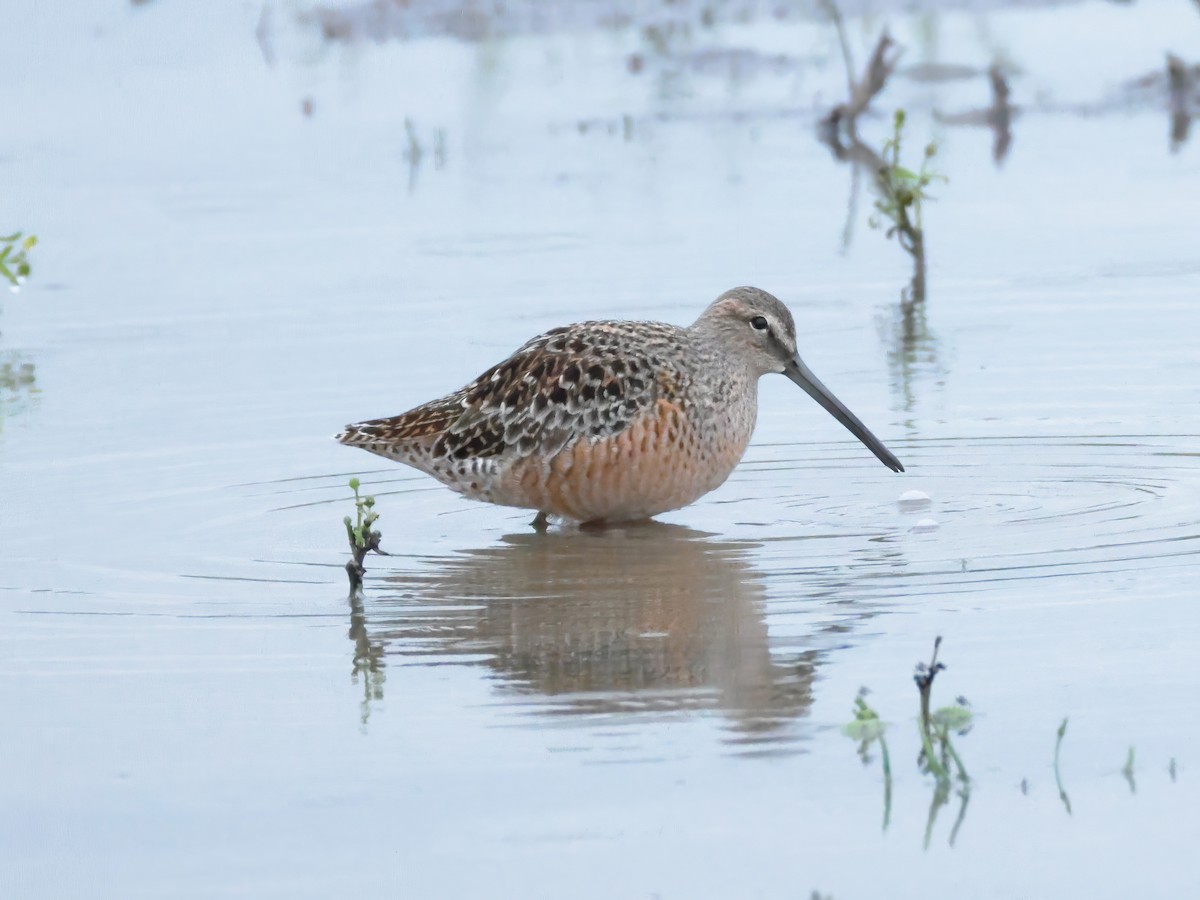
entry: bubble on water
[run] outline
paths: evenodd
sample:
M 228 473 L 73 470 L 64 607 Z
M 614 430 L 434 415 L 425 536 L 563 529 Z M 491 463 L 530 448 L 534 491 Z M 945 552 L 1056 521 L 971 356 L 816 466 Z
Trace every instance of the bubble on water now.
M 913 533 L 926 533 L 936 531 L 940 526 L 936 520 L 931 518 L 922 518 L 909 530 Z
M 929 508 L 931 504 L 931 499 L 929 495 L 924 492 L 917 490 L 909 490 L 901 494 L 897 501 L 899 509 L 904 512 L 914 512 Z

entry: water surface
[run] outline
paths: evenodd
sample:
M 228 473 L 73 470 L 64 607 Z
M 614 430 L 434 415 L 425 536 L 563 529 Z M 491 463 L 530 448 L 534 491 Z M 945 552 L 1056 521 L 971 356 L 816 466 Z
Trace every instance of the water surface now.
M 5 14 L 22 35 L 0 138 L 1 226 L 38 232 L 32 281 L 3 300 L 0 343 L 0 707 L 7 713 L 0 782 L 0 877 L 14 897 L 337 896 L 364 891 L 425 897 L 1005 897 L 1173 895 L 1194 885 L 1197 612 L 1200 476 L 1195 145 L 1174 141 L 1162 73 L 1166 50 L 1198 58 L 1200 18 L 1187 3 L 846 14 L 853 51 L 863 60 L 885 19 L 914 69 L 889 85 L 860 136 L 878 151 L 893 107 L 909 109 L 912 149 L 934 138 L 945 183 L 926 212 L 930 291 L 923 307 L 902 305 L 911 262 L 869 222 L 870 179 L 816 140 L 817 117 L 846 90 L 836 39 L 815 13 L 694 23 L 665 35 L 654 21 L 324 36 L 302 6 L 89 6 L 51 20 L 26 3 Z M 543 328 L 604 315 L 688 322 L 720 291 L 747 282 L 773 291 L 793 307 L 805 360 L 907 465 L 893 476 L 785 379 L 764 379 L 756 440 L 727 485 L 651 526 L 535 534 L 525 512 L 472 505 L 416 473 L 340 447 L 328 439 L 344 422 L 399 412 L 463 384 Z M 918 771 L 912 668 L 944 636 L 935 701 L 971 700 L 977 724 L 957 745 L 973 778 L 967 805 L 955 792 L 928 823 L 935 782 Z M 345 532 L 352 474 L 377 498 L 387 557 L 371 558 L 364 601 L 345 601 Z M 894 784 L 886 830 L 882 771 L 841 734 L 860 686 L 888 722 Z M 1005 62 L 1019 114 L 1000 166 L 992 132 L 952 118 L 989 105 L 988 65 Z M 1069 716 L 1060 765 L 1068 812 L 1052 769 L 1056 728 Z M 1134 783 L 1119 771 L 1135 746 Z

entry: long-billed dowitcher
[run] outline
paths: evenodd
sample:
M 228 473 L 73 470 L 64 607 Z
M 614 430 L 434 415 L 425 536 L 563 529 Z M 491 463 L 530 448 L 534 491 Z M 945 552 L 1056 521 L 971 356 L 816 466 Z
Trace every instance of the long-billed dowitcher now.
M 460 390 L 397 416 L 349 425 L 336 437 L 339 441 L 415 467 L 470 498 L 538 511 L 537 523 L 552 515 L 579 522 L 608 522 L 641 519 L 688 505 L 723 483 L 742 457 L 755 426 L 758 378 L 769 373 L 784 373 L 836 418 L 894 472 L 904 471 L 898 459 L 816 378 L 797 354 L 794 319 L 783 302 L 758 288 L 740 287 L 724 293 L 689 327 L 646 321 L 592 321 L 553 329 L 533 339 Z

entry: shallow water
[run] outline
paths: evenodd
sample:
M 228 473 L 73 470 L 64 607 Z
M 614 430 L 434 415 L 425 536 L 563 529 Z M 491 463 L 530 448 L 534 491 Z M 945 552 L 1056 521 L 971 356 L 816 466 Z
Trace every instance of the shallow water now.
M 817 116 L 845 90 L 835 39 L 816 17 L 758 18 L 670 35 L 578 24 L 466 41 L 433 33 L 400 41 L 324 40 L 299 5 L 89 7 L 56 22 L 23 2 L 5 16 L 24 35 L 0 132 L 1 228 L 38 232 L 32 281 L 2 302 L 0 413 L 0 882 L 13 897 L 340 896 L 364 890 L 421 897 L 881 897 L 1163 896 L 1195 888 L 1197 577 L 1200 573 L 1200 313 L 1195 216 L 1200 166 L 1193 142 L 1172 148 L 1167 98 L 1143 87 L 1169 51 L 1200 58 L 1200 16 L 1186 3 L 1147 2 L 849 18 L 860 61 L 886 18 L 914 70 L 887 86 L 878 108 L 907 107 L 912 150 L 935 137 L 947 182 L 925 212 L 930 261 L 927 303 L 904 312 L 909 260 L 869 224 L 871 187 L 815 138 Z M 535 534 L 525 512 L 472 505 L 421 476 L 329 441 L 343 422 L 399 412 L 461 384 L 542 329 L 573 319 L 613 316 L 689 321 L 721 290 L 749 281 L 780 295 L 796 312 L 805 360 L 908 466 L 894 476 L 784 379 L 764 379 L 756 440 L 728 483 L 701 502 L 642 527 Z M 956 745 L 972 778 L 970 794 L 936 806 L 934 780 L 918 771 L 913 668 L 944 637 L 935 704 L 967 696 L 978 720 Z M 371 558 L 364 602 L 345 602 L 345 532 L 352 474 L 377 498 L 387 557 Z M 1009 64 L 1016 117 L 1008 158 L 994 165 L 992 133 L 945 118 L 989 104 L 985 68 L 999 57 Z M 890 725 L 891 809 L 876 751 L 865 768 L 842 731 L 860 686 Z M 877 150 L 888 130 L 883 114 L 860 129 Z M 1052 768 L 1056 730 L 1067 716 L 1058 776 Z M 424 152 L 414 163 L 405 118 Z M 1133 783 L 1119 772 L 1134 746 Z

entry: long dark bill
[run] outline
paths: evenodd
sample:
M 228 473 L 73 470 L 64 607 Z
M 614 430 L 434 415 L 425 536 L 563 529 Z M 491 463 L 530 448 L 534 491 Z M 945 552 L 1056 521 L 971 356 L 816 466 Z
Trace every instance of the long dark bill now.
M 797 356 L 787 363 L 784 373 L 787 377 L 798 385 L 854 435 L 880 460 L 894 472 L 904 472 L 904 467 L 900 462 L 868 428 L 843 404 L 835 397 Z

